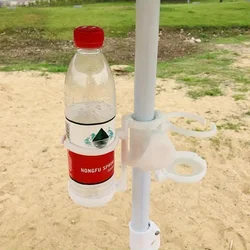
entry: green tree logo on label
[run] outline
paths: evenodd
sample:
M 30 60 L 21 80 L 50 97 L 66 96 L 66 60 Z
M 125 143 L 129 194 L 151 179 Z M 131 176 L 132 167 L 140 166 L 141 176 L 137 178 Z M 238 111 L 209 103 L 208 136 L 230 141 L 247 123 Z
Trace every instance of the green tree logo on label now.
M 93 133 L 87 138 L 84 141 L 87 145 L 96 147 L 97 148 L 104 148 L 113 137 L 114 134 L 112 130 L 109 128 L 107 132 L 102 128 L 98 131 L 98 133 L 97 134 Z

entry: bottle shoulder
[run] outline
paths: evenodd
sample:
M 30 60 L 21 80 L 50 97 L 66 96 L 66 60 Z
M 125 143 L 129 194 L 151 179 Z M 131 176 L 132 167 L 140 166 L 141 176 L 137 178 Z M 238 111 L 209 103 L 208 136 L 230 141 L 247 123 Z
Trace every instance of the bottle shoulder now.
M 84 105 L 87 103 L 91 103 L 90 107 L 93 105 L 93 101 L 95 102 L 108 104 L 112 106 L 113 113 L 115 113 L 116 99 L 115 88 L 115 84 L 113 76 L 110 68 L 108 63 L 106 59 L 102 53 L 81 53 L 77 52 L 72 59 L 67 72 L 65 79 L 64 91 L 65 107 L 67 108 L 78 103 Z
M 66 76 L 66 83 L 71 84 L 78 84 L 80 81 L 81 85 L 83 82 L 88 83 L 100 85 L 101 84 L 114 84 L 114 81 L 112 73 L 109 65 L 105 57 L 102 52 L 96 53 L 81 53 L 77 51 L 75 55 L 73 57 L 70 63 Z

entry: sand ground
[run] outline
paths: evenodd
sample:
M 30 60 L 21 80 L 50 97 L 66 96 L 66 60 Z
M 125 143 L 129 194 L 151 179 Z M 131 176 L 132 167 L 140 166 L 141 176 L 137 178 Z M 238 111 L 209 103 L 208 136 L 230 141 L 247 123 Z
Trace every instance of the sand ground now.
M 69 199 L 67 191 L 67 180 L 68 176 L 66 152 L 60 142 L 60 138 L 64 132 L 63 91 L 64 74 L 42 75 L 36 72 L 0 73 L 1 110 L 0 117 L 0 235 L 0 250 L 55 250 L 59 249 L 70 250 L 128 249 L 128 223 L 131 217 L 131 171 L 129 170 L 128 190 L 123 193 L 117 193 L 112 201 L 104 208 L 89 209 L 78 207 Z M 197 152 L 208 161 L 208 173 L 202 182 L 190 185 L 181 185 L 170 181 L 162 183 L 152 182 L 151 193 L 151 217 L 161 228 L 162 249 L 181 250 L 229 250 L 232 242 L 234 250 L 250 250 L 250 116 L 245 113 L 249 111 L 250 98 L 236 102 L 230 94 L 220 97 L 205 97 L 195 101 L 186 96 L 186 90 L 177 88 L 177 83 L 173 80 L 157 80 L 158 90 L 164 85 L 165 91 L 157 91 L 156 108 L 166 112 L 177 111 L 193 112 L 204 116 L 220 125 L 228 122 L 237 124 L 239 130 L 220 129 L 216 138 L 203 140 L 174 135 L 173 139 L 178 150 L 189 150 Z M 117 98 L 117 118 L 119 126 L 122 115 L 133 110 L 133 77 L 130 75 L 116 76 Z M 116 167 L 120 164 L 119 154 L 117 150 Z M 181 125 L 190 126 L 185 121 L 178 121 Z

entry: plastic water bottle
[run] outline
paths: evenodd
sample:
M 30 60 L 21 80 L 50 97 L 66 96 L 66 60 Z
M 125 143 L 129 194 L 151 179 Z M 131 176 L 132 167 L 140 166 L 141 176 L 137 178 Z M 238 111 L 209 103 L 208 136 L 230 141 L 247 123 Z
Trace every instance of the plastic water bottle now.
M 77 51 L 72 59 L 67 72 L 65 82 L 65 109 L 66 131 L 66 137 L 71 144 L 82 149 L 91 149 L 96 151 L 96 155 L 80 154 L 68 150 L 69 179 L 68 186 L 69 195 L 74 202 L 80 205 L 88 207 L 101 206 L 111 200 L 115 192 L 114 165 L 114 151 L 100 155 L 98 152 L 112 143 L 115 138 L 115 123 L 116 107 L 115 84 L 109 65 L 103 54 L 101 49 L 104 41 L 104 33 L 102 29 L 98 27 L 88 26 L 78 27 L 74 30 L 74 41 Z

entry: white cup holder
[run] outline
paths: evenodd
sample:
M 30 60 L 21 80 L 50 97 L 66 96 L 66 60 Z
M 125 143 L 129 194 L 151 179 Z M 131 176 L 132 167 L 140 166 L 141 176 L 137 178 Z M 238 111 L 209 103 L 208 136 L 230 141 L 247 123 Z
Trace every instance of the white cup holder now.
M 155 176 L 158 181 L 163 181 L 167 179 L 170 179 L 176 182 L 183 183 L 193 183 L 198 182 L 205 176 L 207 169 L 207 165 L 205 160 L 204 160 L 195 153 L 191 152 L 183 151 L 178 151 L 180 152 L 176 152 L 176 157 L 173 162 L 173 163 L 162 169 L 158 170 L 155 171 Z M 180 173 L 177 168 L 178 165 L 185 165 L 190 167 L 192 171 L 192 173 L 188 174 Z
M 211 137 L 215 135 L 217 131 L 215 123 L 212 122 L 210 126 L 210 130 L 206 131 L 195 131 L 179 127 L 170 122 L 170 119 L 173 118 L 188 118 L 188 119 L 196 121 L 204 125 L 206 124 L 206 119 L 202 117 L 197 115 L 184 112 L 172 112 L 174 113 L 169 113 L 165 115 L 165 123 L 166 129 L 170 130 L 172 132 L 187 136 L 191 136 L 201 138 L 206 138 Z

